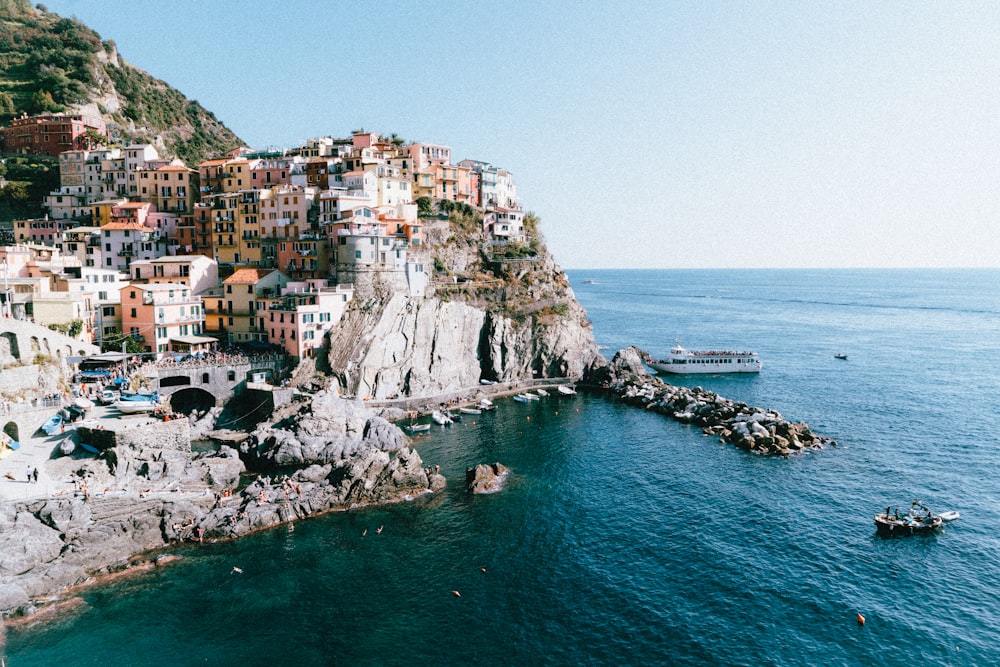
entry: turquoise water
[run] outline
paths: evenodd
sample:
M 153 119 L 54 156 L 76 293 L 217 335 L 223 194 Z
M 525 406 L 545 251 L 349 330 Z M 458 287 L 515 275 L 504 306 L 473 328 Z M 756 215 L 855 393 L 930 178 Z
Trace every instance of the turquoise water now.
M 1000 367 L 1000 271 L 578 271 L 568 273 L 607 353 L 630 343 L 661 354 L 679 338 L 687 347 L 752 347 L 765 363 L 760 376 L 702 376 L 682 381 L 775 410 L 839 441 L 839 446 L 786 460 L 755 457 L 660 416 L 588 395 L 525 404 L 503 401 L 497 411 L 415 440 L 425 463 L 441 465 L 450 487 L 435 498 L 386 509 L 331 515 L 230 543 L 182 549 L 183 561 L 148 575 L 84 594 L 87 606 L 46 627 L 8 633 L 6 665 L 369 664 L 502 664 L 983 665 L 1000 663 L 1000 540 L 1000 456 L 996 432 Z M 888 504 L 906 504 L 914 497 L 963 514 L 940 535 L 896 540 L 875 537 L 871 516 Z M 497 460 L 513 468 L 513 480 L 501 494 L 469 498 L 461 491 L 466 466 Z

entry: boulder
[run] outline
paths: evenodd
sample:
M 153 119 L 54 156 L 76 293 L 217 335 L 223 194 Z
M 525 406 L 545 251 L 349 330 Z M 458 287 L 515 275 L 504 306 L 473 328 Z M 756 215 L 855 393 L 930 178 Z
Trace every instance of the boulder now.
M 472 468 L 468 468 L 466 472 L 466 487 L 468 492 L 472 494 L 486 494 L 495 493 L 502 490 L 509 476 L 509 469 L 498 462 L 491 465 L 479 464 Z

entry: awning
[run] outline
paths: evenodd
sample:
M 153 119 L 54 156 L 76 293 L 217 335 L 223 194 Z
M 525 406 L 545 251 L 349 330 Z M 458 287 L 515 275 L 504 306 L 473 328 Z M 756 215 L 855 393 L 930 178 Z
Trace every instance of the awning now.
M 170 341 L 189 345 L 212 344 L 218 343 L 215 338 L 209 337 L 191 335 L 189 336 L 182 336 L 172 337 Z

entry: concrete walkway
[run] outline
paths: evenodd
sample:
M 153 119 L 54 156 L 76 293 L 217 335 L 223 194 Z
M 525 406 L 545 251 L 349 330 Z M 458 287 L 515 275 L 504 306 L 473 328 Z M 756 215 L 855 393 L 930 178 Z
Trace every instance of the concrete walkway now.
M 48 436 L 40 430 L 29 437 L 21 436 L 20 448 L 0 461 L 0 502 L 18 501 L 65 496 L 71 496 L 76 489 L 69 476 L 74 468 L 73 461 L 92 459 L 96 456 L 79 448 L 70 456 L 64 456 L 58 448 L 65 438 L 75 438 L 75 429 L 80 425 L 91 426 L 106 420 L 112 421 L 119 427 L 122 423 L 138 427 L 155 421 L 146 415 L 122 415 L 113 407 L 96 406 L 92 411 L 91 417 L 85 421 L 67 425 L 65 431 Z M 28 471 L 35 468 L 39 471 L 38 483 L 27 481 Z

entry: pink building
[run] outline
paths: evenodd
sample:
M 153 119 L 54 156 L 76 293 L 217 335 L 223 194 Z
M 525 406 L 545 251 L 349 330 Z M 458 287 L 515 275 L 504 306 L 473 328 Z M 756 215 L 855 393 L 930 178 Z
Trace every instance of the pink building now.
M 186 284 L 134 284 L 120 288 L 123 332 L 130 335 L 145 347 L 146 352 L 159 355 L 170 352 L 186 352 L 194 345 L 215 342 L 209 338 L 199 341 L 200 335 L 204 330 L 204 312 L 201 300 Z
M 340 320 L 353 296 L 353 287 L 346 285 L 329 286 L 326 280 L 317 279 L 300 282 L 291 282 L 283 289 L 281 297 L 269 304 L 266 323 L 270 343 L 282 346 L 290 355 L 299 359 L 314 356 L 316 348 L 322 347 L 325 334 Z

